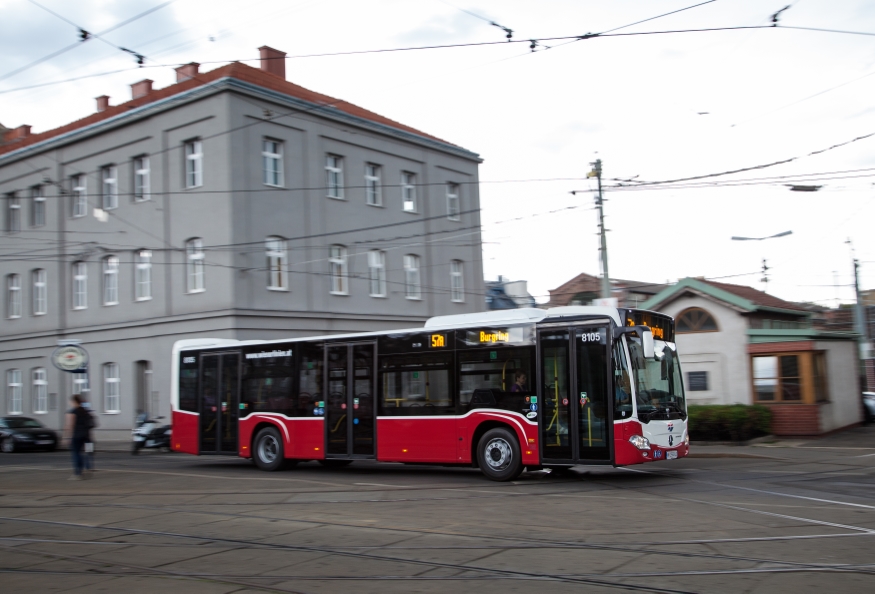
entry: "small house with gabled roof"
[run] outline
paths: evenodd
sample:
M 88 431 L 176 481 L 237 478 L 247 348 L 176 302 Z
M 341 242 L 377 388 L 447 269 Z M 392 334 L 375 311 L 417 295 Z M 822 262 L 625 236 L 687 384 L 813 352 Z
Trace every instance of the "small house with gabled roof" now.
M 773 413 L 773 433 L 777 435 L 809 436 L 822 434 L 861 422 L 862 414 L 857 368 L 856 334 L 829 331 L 813 328 L 810 309 L 747 286 L 710 281 L 702 278 L 685 278 L 660 292 L 642 304 L 642 308 L 666 313 L 676 319 L 676 338 L 684 376 L 685 388 L 689 404 L 762 404 L 770 407 Z

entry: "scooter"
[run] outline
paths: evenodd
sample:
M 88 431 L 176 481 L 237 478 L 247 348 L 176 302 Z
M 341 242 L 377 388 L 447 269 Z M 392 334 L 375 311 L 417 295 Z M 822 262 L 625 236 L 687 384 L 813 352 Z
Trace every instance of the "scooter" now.
M 138 454 L 140 449 L 147 448 L 162 448 L 168 451 L 172 451 L 170 447 L 172 430 L 170 424 L 164 425 L 158 423 L 164 416 L 158 416 L 151 420 L 146 413 L 142 413 L 137 416 L 136 426 L 132 431 L 132 455 Z

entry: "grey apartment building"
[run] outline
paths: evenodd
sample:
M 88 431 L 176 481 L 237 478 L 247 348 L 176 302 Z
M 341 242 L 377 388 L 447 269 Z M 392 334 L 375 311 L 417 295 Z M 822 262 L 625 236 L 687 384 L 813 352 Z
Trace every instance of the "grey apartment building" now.
M 348 103 L 315 93 L 285 80 L 285 54 L 263 46 L 260 69 L 236 62 L 203 73 L 195 62 L 178 68 L 176 84 L 156 90 L 149 79 L 131 85 L 132 99 L 113 106 L 107 96 L 97 98 L 97 112 L 57 129 L 33 135 L 28 125 L 6 130 L 0 149 L 0 188 L 3 228 L 0 241 L 3 311 L 0 335 L 0 371 L 4 382 L 0 413 L 32 415 L 52 427 L 60 427 L 68 397 L 83 392 L 99 416 L 101 430 L 129 430 L 138 410 L 169 416 L 170 360 L 172 342 L 181 338 L 214 337 L 248 340 L 415 327 L 430 316 L 481 311 L 483 300 L 477 154 Z M 90 356 L 88 375 L 64 373 L 51 366 L 50 355 L 61 340 L 79 340 Z

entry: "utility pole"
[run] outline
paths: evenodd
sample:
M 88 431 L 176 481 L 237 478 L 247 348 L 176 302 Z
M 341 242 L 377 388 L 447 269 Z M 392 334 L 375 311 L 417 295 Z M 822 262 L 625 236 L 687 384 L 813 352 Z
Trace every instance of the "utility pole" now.
M 601 178 L 602 172 L 602 161 L 599 159 L 590 164 L 593 168 L 587 177 L 597 177 L 598 193 L 595 200 L 598 212 L 599 222 L 600 244 L 600 250 L 602 270 L 602 281 L 601 296 L 606 299 L 611 297 L 611 291 L 608 268 L 608 260 L 606 238 L 606 231 L 604 221 L 602 182 Z

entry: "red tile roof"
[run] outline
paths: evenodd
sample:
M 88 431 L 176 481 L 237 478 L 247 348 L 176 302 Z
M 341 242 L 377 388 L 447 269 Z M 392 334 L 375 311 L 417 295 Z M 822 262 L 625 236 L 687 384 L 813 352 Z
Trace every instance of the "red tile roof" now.
M 348 114 L 452 146 L 457 146 L 448 142 L 347 102 L 311 91 L 277 76 L 239 62 L 233 62 L 208 72 L 200 73 L 195 77 L 151 92 L 146 95 L 106 109 L 52 130 L 30 135 L 24 139 L 0 145 L 0 155 L 74 131 L 111 118 L 135 108 L 143 106 L 204 85 L 224 77 L 228 77 L 259 86 L 317 104 L 330 106 Z
M 763 307 L 768 307 L 793 310 L 807 312 L 808 310 L 802 305 L 786 301 L 757 289 L 747 286 L 724 283 L 700 279 L 695 279 L 701 282 L 708 284 L 737 296 L 748 300 L 754 304 Z

